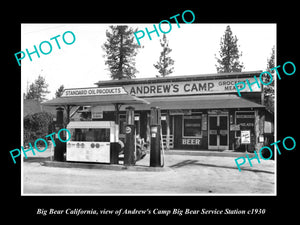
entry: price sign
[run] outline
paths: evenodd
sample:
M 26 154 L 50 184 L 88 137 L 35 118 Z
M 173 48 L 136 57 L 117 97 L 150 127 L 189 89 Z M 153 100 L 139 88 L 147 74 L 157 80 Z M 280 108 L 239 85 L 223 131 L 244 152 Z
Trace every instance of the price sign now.
M 251 142 L 250 134 L 250 130 L 242 130 L 241 133 L 241 144 L 250 144 Z

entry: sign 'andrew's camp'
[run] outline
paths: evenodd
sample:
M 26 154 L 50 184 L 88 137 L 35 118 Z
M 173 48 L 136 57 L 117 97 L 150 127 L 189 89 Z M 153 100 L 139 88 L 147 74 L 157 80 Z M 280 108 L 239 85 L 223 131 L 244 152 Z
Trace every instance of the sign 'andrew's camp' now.
M 217 93 L 225 93 L 236 92 L 235 84 L 245 80 L 246 79 L 242 79 L 235 78 L 233 79 L 222 79 L 195 81 L 186 81 L 174 82 L 162 83 L 142 84 L 124 85 L 124 87 L 129 94 L 134 95 L 141 97 L 142 96 L 146 97 L 147 96 L 180 95 L 202 94 Z M 261 87 L 255 87 L 251 90 L 256 91 L 261 91 Z M 245 92 L 249 92 L 250 90 L 248 87 L 243 90 Z M 249 80 L 254 81 L 254 78 L 249 78 Z

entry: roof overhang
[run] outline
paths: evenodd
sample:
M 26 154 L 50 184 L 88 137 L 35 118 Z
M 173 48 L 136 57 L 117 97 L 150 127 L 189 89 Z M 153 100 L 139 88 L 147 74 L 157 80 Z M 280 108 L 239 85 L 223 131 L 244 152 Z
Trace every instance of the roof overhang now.
M 266 108 L 262 105 L 238 96 L 234 94 L 227 94 L 225 95 L 206 95 L 184 96 L 160 97 L 143 98 L 151 104 L 144 105 L 140 104 L 134 106 L 135 110 L 149 110 L 153 107 L 158 107 L 163 110 L 188 109 L 243 109 Z M 111 111 L 114 109 L 111 107 L 105 107 L 102 111 Z M 125 107 L 121 107 L 120 110 L 125 110 Z
M 114 105 L 118 104 L 123 105 L 128 105 L 145 104 L 149 104 L 148 100 L 143 99 L 127 94 L 119 94 L 121 95 L 115 94 L 117 95 L 103 95 L 83 96 L 61 97 L 47 101 L 41 104 L 48 106 L 85 106 L 104 105 L 102 106 Z
M 264 108 L 264 106 L 233 94 L 228 94 L 224 95 L 206 95 L 184 96 L 180 96 L 165 98 L 167 97 L 159 97 L 146 99 L 151 103 L 148 105 L 135 106 L 136 110 L 141 110 L 152 107 L 156 106 L 162 109 L 219 109 L 242 108 Z

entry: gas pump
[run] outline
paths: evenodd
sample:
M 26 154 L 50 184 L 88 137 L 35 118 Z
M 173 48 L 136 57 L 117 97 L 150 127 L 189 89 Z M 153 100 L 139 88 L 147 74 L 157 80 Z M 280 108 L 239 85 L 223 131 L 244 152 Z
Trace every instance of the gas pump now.
M 54 148 L 54 161 L 64 161 L 64 154 L 66 150 L 66 143 L 61 142 L 58 138 L 57 133 L 62 127 L 63 129 L 63 113 L 64 109 L 61 107 L 57 107 L 59 108 L 56 108 L 56 118 L 55 131 L 56 129 L 55 142 L 56 144 Z
M 67 127 L 71 134 L 71 138 L 67 145 L 67 152 L 66 157 L 67 161 L 91 162 L 118 164 L 119 144 L 119 126 L 113 121 L 71 121 Z
M 156 107 L 152 107 L 151 109 L 150 120 L 150 133 L 151 137 L 150 154 L 150 167 L 161 167 L 161 120 L 161 113 L 160 109 Z
M 124 165 L 126 166 L 130 166 L 135 165 L 135 161 L 136 143 L 135 133 L 134 116 L 134 108 L 132 107 L 127 107 L 126 110 L 126 122 L 125 135 L 125 139 L 124 158 Z

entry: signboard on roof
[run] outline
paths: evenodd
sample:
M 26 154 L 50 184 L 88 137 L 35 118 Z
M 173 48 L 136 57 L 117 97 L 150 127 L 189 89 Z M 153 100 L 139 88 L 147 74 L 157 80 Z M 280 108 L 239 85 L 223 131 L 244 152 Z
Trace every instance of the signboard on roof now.
M 177 81 L 165 83 L 166 82 L 156 83 L 130 84 L 127 84 L 123 86 L 107 87 L 78 88 L 70 89 L 66 89 L 63 93 L 61 97 L 88 96 L 102 95 L 113 95 L 128 94 L 140 97 L 156 96 L 185 95 L 213 94 L 216 93 L 237 93 L 235 86 L 236 83 L 249 81 L 250 83 L 254 83 L 255 79 L 253 77 L 245 79 L 240 78 L 226 79 L 205 80 L 189 81 Z M 253 92 L 261 92 L 261 88 L 254 84 L 251 87 Z M 250 92 L 249 86 L 248 85 L 240 92 Z
M 129 94 L 134 95 L 139 97 L 154 96 L 177 95 L 209 94 L 218 93 L 237 93 L 235 86 L 236 83 L 241 82 L 245 82 L 245 84 L 247 79 L 251 83 L 255 82 L 255 79 L 253 77 L 245 79 L 241 78 L 225 79 L 206 80 L 190 81 L 182 81 L 163 83 L 158 83 L 136 84 L 132 84 L 124 85 L 124 87 Z M 253 84 L 251 87 L 253 92 L 259 92 L 262 90 L 257 85 Z M 247 84 L 245 88 L 240 92 L 250 92 L 249 86 Z
M 69 97 L 80 96 L 84 96 L 107 95 L 114 95 L 127 94 L 126 90 L 122 87 L 106 87 L 104 88 L 82 88 L 66 89 L 63 93 L 61 97 Z

